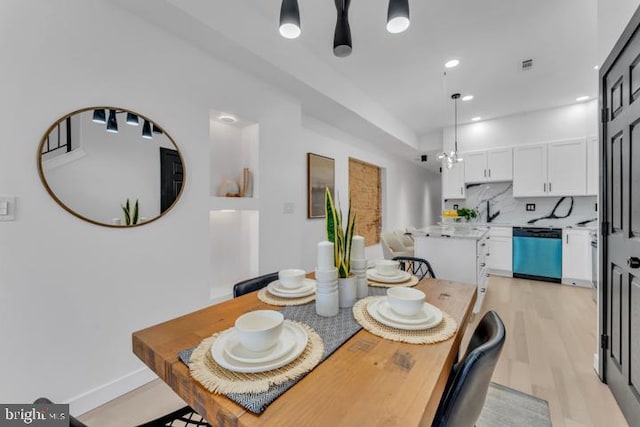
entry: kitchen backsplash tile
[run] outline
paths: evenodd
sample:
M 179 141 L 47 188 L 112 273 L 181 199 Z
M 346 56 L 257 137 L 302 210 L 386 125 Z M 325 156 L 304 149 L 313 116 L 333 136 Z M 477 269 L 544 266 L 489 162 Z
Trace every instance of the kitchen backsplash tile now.
M 446 200 L 444 209 L 453 209 L 454 205 L 460 207 L 475 208 L 480 212 L 476 222 L 486 223 L 540 226 L 554 226 L 561 227 L 575 225 L 580 222 L 587 221 L 597 218 L 596 203 L 598 199 L 594 196 L 550 197 L 524 198 L 514 198 L 512 191 L 512 182 L 502 182 L 502 183 L 468 184 L 466 190 L 467 199 L 463 200 Z M 526 211 L 527 204 L 535 204 L 535 211 Z M 586 225 L 594 227 L 598 224 L 594 220 Z M 532 225 L 526 223 L 536 220 Z M 489 211 L 487 211 L 487 202 L 489 202 Z

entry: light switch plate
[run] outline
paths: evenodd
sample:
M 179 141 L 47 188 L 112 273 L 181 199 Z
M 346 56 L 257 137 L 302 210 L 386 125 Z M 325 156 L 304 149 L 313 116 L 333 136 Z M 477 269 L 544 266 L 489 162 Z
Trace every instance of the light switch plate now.
M 0 221 L 14 221 L 15 219 L 16 200 L 15 196 L 0 196 Z M 4 207 L 6 202 L 6 214 Z

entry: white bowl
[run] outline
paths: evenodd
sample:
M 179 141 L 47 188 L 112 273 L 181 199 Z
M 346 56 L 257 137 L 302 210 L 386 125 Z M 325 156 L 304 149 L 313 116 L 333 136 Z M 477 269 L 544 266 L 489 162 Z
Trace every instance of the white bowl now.
M 304 270 L 298 269 L 287 269 L 279 271 L 278 277 L 280 282 L 284 288 L 293 289 L 299 288 L 303 283 L 306 273 Z
M 402 316 L 413 316 L 419 313 L 423 308 L 425 300 L 425 293 L 416 289 L 405 287 L 396 287 L 387 289 L 387 299 L 393 311 Z
M 247 349 L 251 351 L 258 352 L 264 351 L 274 346 L 277 342 L 283 328 L 284 317 L 281 312 L 270 310 L 259 310 L 246 313 L 237 318 L 235 322 L 235 327 L 238 338 L 241 344 Z
M 399 261 L 389 260 L 377 260 L 375 268 L 378 274 L 384 276 L 392 276 L 396 275 L 399 267 Z

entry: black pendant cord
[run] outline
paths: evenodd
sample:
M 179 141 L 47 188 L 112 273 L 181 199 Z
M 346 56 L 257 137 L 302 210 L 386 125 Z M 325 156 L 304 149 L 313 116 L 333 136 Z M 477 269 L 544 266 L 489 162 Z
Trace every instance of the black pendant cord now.
M 459 97 L 460 99 L 460 94 L 458 93 L 454 93 L 451 97 L 454 101 L 454 148 L 455 148 L 454 152 L 454 156 L 457 157 L 458 153 L 457 138 L 457 115 L 458 117 L 457 104 Z M 446 77 L 446 72 L 445 75 Z

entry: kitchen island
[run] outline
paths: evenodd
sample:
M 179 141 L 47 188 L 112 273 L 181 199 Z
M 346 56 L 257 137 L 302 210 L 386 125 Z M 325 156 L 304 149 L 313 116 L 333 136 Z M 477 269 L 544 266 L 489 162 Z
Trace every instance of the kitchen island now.
M 461 224 L 454 225 L 435 225 L 416 230 L 413 234 L 415 244 L 414 251 L 416 257 L 428 260 L 432 267 L 437 278 L 466 283 L 471 283 L 477 285 L 477 299 L 473 310 L 474 314 L 480 311 L 488 286 L 488 268 L 486 258 L 489 254 L 488 235 L 488 228 Z

